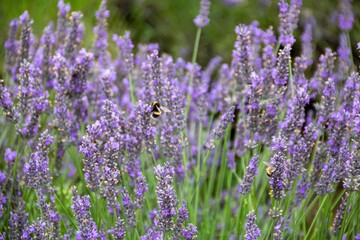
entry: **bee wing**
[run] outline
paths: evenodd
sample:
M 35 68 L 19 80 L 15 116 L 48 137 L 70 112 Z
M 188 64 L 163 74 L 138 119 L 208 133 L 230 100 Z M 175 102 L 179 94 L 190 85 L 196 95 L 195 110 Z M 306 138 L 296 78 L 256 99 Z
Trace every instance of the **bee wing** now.
M 262 163 L 266 165 L 268 167 L 272 167 L 272 164 L 268 162 L 263 161 Z
M 164 112 L 171 112 L 171 110 L 166 107 L 161 106 L 161 110 Z

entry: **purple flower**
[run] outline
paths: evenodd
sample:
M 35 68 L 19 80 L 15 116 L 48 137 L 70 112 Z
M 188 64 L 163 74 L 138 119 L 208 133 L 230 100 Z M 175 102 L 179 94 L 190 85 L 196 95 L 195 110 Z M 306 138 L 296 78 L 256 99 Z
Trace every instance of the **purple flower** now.
M 278 122 L 277 124 L 278 117 L 277 116 L 279 109 L 280 111 L 279 106 L 280 102 L 277 100 L 275 101 L 271 101 L 267 103 L 264 107 L 264 114 L 261 119 L 260 122 L 259 133 L 261 137 L 261 139 L 264 143 L 269 144 L 271 141 L 272 137 L 276 134 Z
M 310 82 L 310 88 L 314 90 L 316 93 L 320 93 L 323 91 L 323 87 L 322 83 L 327 81 L 328 78 L 332 77 L 332 74 L 336 57 L 336 55 L 331 49 L 327 48 L 326 50 L 325 48 L 325 54 L 320 55 L 318 66 L 315 73 L 314 73 L 313 77 Z
M 187 240 L 193 240 L 197 238 L 197 232 L 198 234 L 196 226 L 192 225 L 194 224 L 189 224 L 185 230 L 184 229 L 182 233 L 184 237 Z
M 111 228 L 111 229 L 107 231 L 107 233 L 112 235 L 114 239 L 119 240 L 121 240 L 125 238 L 126 234 L 125 226 L 124 225 L 124 221 L 119 217 L 116 222 L 116 224 L 115 228 Z
M 341 147 L 347 139 L 349 134 L 348 135 L 349 132 L 346 125 L 347 119 L 350 119 L 350 115 L 347 113 L 343 111 L 339 111 L 332 114 L 331 114 L 327 128 L 327 129 L 329 133 L 328 145 L 328 149 L 330 153 L 333 157 L 337 158 L 337 156 Z
M 49 161 L 48 154 L 50 146 L 54 139 L 49 135 L 46 129 L 46 131 L 42 133 L 37 145 L 36 151 L 31 154 L 29 160 L 24 167 L 25 177 L 26 181 L 31 188 L 38 189 L 46 184 L 50 184 L 51 181 L 49 169 Z
M 251 42 L 250 31 L 249 27 L 245 25 L 240 25 L 236 26 L 235 30 L 237 37 L 232 55 L 232 62 L 231 67 L 233 70 L 233 76 L 236 80 L 236 86 L 237 98 L 241 99 L 240 98 L 241 94 L 245 87 L 245 84 L 251 84 L 250 75 L 253 71 L 253 67 L 251 63 L 252 61 L 250 53 Z
M 200 6 L 200 10 L 199 13 L 193 21 L 197 27 L 202 28 L 208 25 L 210 21 L 208 17 L 210 10 L 210 0 L 201 0 Z
M 70 4 L 65 4 L 63 0 L 59 0 L 57 5 L 59 10 L 58 12 L 57 27 L 55 37 L 56 35 L 56 43 L 57 47 L 61 50 L 64 46 L 67 34 L 67 16 L 70 10 Z
M 9 36 L 5 43 L 5 68 L 6 72 L 10 75 L 12 80 L 15 80 L 17 70 L 15 65 L 19 46 L 19 43 L 16 38 L 19 25 L 20 24 L 18 19 L 15 19 L 10 22 L 10 27 Z
M 43 34 L 40 41 L 41 41 L 41 47 L 39 48 L 41 52 L 40 54 L 37 54 L 34 61 L 36 64 L 41 70 L 41 76 L 42 82 L 44 82 L 47 88 L 52 88 L 54 84 L 53 79 L 54 81 L 54 74 L 52 70 L 51 72 L 52 65 L 51 52 L 55 41 L 52 22 L 44 29 L 44 30 Z
M 358 91 L 359 84 L 358 84 L 360 80 L 360 77 L 358 73 L 352 72 L 351 74 L 346 81 L 343 87 L 343 99 L 342 103 L 341 108 L 345 110 L 346 112 L 351 113 L 353 112 L 354 101 L 356 97 L 356 91 Z
M 73 190 L 73 203 L 72 207 L 71 207 L 74 212 L 76 220 L 78 224 L 78 230 L 76 234 L 76 239 L 98 239 L 100 236 L 97 225 L 96 224 L 93 220 L 91 216 L 90 209 L 91 205 L 90 204 L 90 197 L 87 195 L 83 196 L 79 196 L 75 188 Z
M 254 180 L 257 174 L 258 169 L 259 157 L 258 155 L 255 155 L 250 159 L 249 164 L 246 169 L 246 173 L 245 173 L 244 177 L 239 186 L 239 192 L 244 195 L 245 195 L 249 194 Z
M 234 121 L 234 117 L 235 117 L 234 113 L 235 109 L 235 106 L 231 106 L 222 116 L 219 123 L 212 131 L 212 137 L 206 145 L 207 147 L 212 149 L 215 148 L 214 142 L 215 140 L 219 140 L 223 138 L 226 130 L 230 123 Z
M 45 239 L 47 235 L 46 230 L 46 222 L 42 220 L 37 220 L 34 222 L 25 229 L 22 236 L 21 237 L 22 240 L 39 239 Z
M 50 238 L 52 238 L 56 239 L 60 238 L 60 228 L 59 224 L 60 216 L 57 212 L 55 206 L 54 199 L 53 195 L 54 191 L 50 186 L 50 189 L 48 189 L 50 193 L 50 199 L 49 203 L 46 202 L 46 198 L 45 191 L 42 189 L 38 189 L 37 194 L 38 192 L 38 205 L 41 209 L 43 218 L 42 216 L 41 222 L 42 220 L 45 224 L 46 231 Z
M 20 39 L 20 44 L 19 49 L 16 66 L 15 68 L 17 73 L 18 73 L 19 69 L 24 61 L 29 61 L 30 47 L 31 40 L 32 30 L 31 26 L 33 22 L 30 18 L 30 17 L 27 11 L 25 11 L 20 17 L 19 19 L 22 26 L 21 34 Z
M 122 71 L 121 74 L 117 74 L 120 76 L 127 75 L 132 71 L 134 63 L 134 57 L 132 52 L 134 47 L 134 46 L 130 38 L 130 32 L 125 32 L 123 36 L 119 36 L 115 34 L 113 36 L 113 40 L 116 44 L 120 53 L 120 54 L 115 65 L 119 67 Z
M 4 161 L 8 164 L 9 164 L 15 161 L 17 154 L 17 152 L 15 151 L 13 151 L 9 148 L 8 147 L 5 151 L 4 157 Z
M 122 194 L 122 203 L 125 210 L 125 212 L 127 223 L 129 227 L 135 227 L 137 222 L 136 221 L 136 211 L 135 207 L 136 207 L 131 200 L 130 196 L 126 188 L 124 187 L 121 192 Z
M 316 193 L 319 195 L 323 195 L 329 193 L 334 192 L 334 188 L 330 185 L 335 182 L 336 174 L 338 174 L 338 168 L 336 164 L 336 160 L 334 157 L 330 156 L 329 160 L 323 166 L 322 170 L 322 174 L 317 184 L 316 185 Z
M 149 228 L 146 234 L 147 235 L 141 236 L 141 238 L 139 239 L 144 240 L 162 240 L 165 238 L 163 237 L 164 233 L 163 232 L 156 230 L 152 228 Z
M 271 195 L 277 200 L 281 200 L 285 195 L 285 189 L 287 185 L 286 178 L 286 154 L 287 156 L 285 142 L 282 136 L 278 136 L 280 137 L 273 137 L 272 145 L 272 149 L 274 153 L 274 154 L 270 161 L 271 166 L 272 170 L 272 173 L 269 179 L 269 181 L 271 188 Z
M 296 57 L 295 60 L 293 72 L 293 76 L 294 88 L 296 89 L 300 88 L 307 89 L 308 87 L 308 80 L 305 75 L 305 72 L 309 64 L 307 59 L 306 58 L 302 56 L 303 57 Z
M 84 175 L 88 188 L 94 191 L 99 188 L 100 182 L 100 164 L 102 160 L 101 158 L 101 154 L 99 150 L 100 148 L 100 143 L 96 141 L 102 133 L 100 122 L 97 121 L 92 125 L 87 126 L 87 135 L 83 138 L 81 143 L 79 147 L 79 151 L 84 154 Z
M 75 64 L 71 74 L 70 84 L 71 92 L 71 96 L 74 97 L 78 97 L 83 94 L 86 89 L 86 85 L 89 72 L 89 71 L 93 64 L 93 54 L 89 52 L 87 52 L 84 48 L 79 51 L 78 57 L 77 55 L 76 60 L 74 64 Z
M 16 122 L 18 117 L 18 115 L 15 111 L 14 107 L 13 106 L 13 102 L 7 89 L 4 85 L 4 80 L 0 79 L 0 105 L 7 120 L 11 121 L 12 122 Z
M 160 64 L 161 58 L 160 60 L 158 50 L 154 50 L 148 57 L 148 61 L 150 66 L 150 83 L 153 88 L 155 96 L 151 96 L 153 101 L 157 100 L 158 101 L 163 102 L 163 96 L 162 85 L 163 87 L 161 76 L 162 70 L 161 72 Z
M 6 196 L 2 193 L 0 193 L 0 218 L 2 217 L 4 212 L 4 208 L 6 205 L 7 201 Z
M 147 185 L 145 177 L 144 177 L 141 172 L 140 175 L 136 178 L 135 189 L 136 187 L 135 193 L 136 199 L 135 197 L 134 203 L 137 209 L 138 208 L 142 208 L 143 203 L 145 199 L 145 192 L 148 191 L 148 185 Z
M 254 134 L 257 133 L 259 129 L 259 125 L 260 106 L 260 102 L 262 95 L 263 79 L 262 79 L 254 72 L 253 71 L 250 75 L 251 83 L 246 95 L 247 95 L 248 101 L 246 108 L 247 112 L 247 120 L 249 129 L 253 135 Z
M 283 132 L 288 136 L 293 133 L 297 133 L 300 132 L 305 122 L 305 105 L 309 103 L 309 97 L 306 92 L 306 89 L 302 88 L 297 88 L 296 92 L 294 97 L 289 103 L 287 114 L 285 119 L 283 123 L 282 124 L 281 123 Z
M 332 233 L 336 236 L 338 233 L 341 227 L 342 222 L 344 217 L 344 213 L 346 209 L 346 206 L 349 198 L 349 194 L 350 193 L 346 192 L 345 193 L 342 197 L 340 206 L 336 213 L 332 227 Z
M 279 40 L 282 45 L 286 45 L 288 44 L 292 45 L 295 43 L 295 39 L 293 35 L 292 36 L 292 31 L 297 28 L 298 19 L 300 12 L 300 8 L 302 4 L 302 0 L 292 0 L 290 4 L 290 5 L 283 0 L 280 0 L 278 4 L 280 13 L 279 12 L 280 21 L 280 25 L 279 29 L 280 35 Z
M 25 235 L 28 224 L 28 215 L 25 210 L 25 204 L 24 202 L 20 202 L 16 208 L 12 211 L 10 211 L 9 227 L 8 238 L 11 239 L 21 239 L 24 233 Z
M 279 50 L 278 56 L 277 59 L 277 64 L 275 69 L 273 70 L 272 75 L 274 82 L 278 89 L 279 92 L 279 90 L 284 91 L 283 88 L 287 83 L 289 79 L 289 63 L 291 60 L 290 55 L 291 47 L 290 45 L 286 45 L 283 49 Z
M 309 181 L 308 176 L 306 171 L 305 170 L 302 174 L 301 178 L 297 183 L 296 190 L 296 194 L 295 205 L 298 207 L 302 200 L 306 199 L 308 192 L 310 188 L 311 184 Z
M 282 237 L 283 235 L 281 229 L 282 222 L 281 219 L 277 219 L 279 220 L 276 220 L 276 223 L 274 227 L 273 239 L 276 240 L 280 240 L 284 239 Z
M 261 38 L 263 41 L 265 45 L 263 49 L 262 60 L 262 65 L 263 67 L 260 72 L 261 72 L 260 76 L 264 79 L 263 84 L 264 84 L 263 91 L 264 96 L 262 97 L 264 98 L 268 97 L 272 92 L 271 91 L 271 86 L 273 83 L 271 77 L 271 73 L 273 68 L 274 69 L 276 65 L 276 56 L 274 53 L 275 46 L 276 42 L 276 40 L 272 27 L 271 27 L 262 33 L 262 37 Z
M 93 46 L 94 58 L 103 66 L 107 66 L 111 63 L 111 59 L 109 54 L 106 49 L 107 49 L 108 43 L 107 21 L 110 15 L 109 10 L 106 9 L 106 0 L 103 0 L 97 12 L 96 13 L 97 24 L 94 28 L 93 31 L 96 35 L 96 39 Z
M 313 27 L 314 23 L 310 21 L 309 22 L 305 24 L 303 34 L 302 32 L 301 39 L 301 56 L 305 58 L 306 62 L 306 66 L 308 66 L 312 64 L 313 60 L 312 61 L 313 53 L 313 44 L 312 42 L 313 38 L 312 33 L 313 35 Z
M 74 62 L 76 57 L 76 54 L 80 45 L 82 39 L 81 38 L 82 32 L 81 34 L 82 28 L 82 27 L 80 23 L 82 16 L 83 16 L 81 12 L 72 12 L 70 18 L 70 27 L 69 32 L 67 36 L 64 51 L 64 56 L 69 62 L 70 67 Z
M 317 106 L 318 114 L 318 123 L 320 126 L 324 124 L 329 120 L 331 113 L 335 110 L 335 106 L 336 94 L 335 84 L 332 78 L 328 78 L 327 81 L 325 81 L 322 98 L 322 104 Z
M 247 219 L 245 225 L 245 230 L 246 232 L 244 236 L 246 240 L 254 240 L 258 239 L 261 235 L 260 229 L 257 226 L 255 222 L 256 220 L 256 216 L 253 210 L 246 215 Z
M 340 29 L 344 31 L 348 31 L 352 29 L 354 20 L 354 13 L 353 13 L 351 4 L 352 0 L 342 0 L 340 6 L 340 11 L 338 17 L 338 25 Z
M 69 130 L 71 123 L 72 118 L 71 113 L 69 106 L 70 102 L 68 94 L 69 90 L 69 80 L 70 78 L 69 71 L 66 65 L 66 59 L 58 53 L 53 58 L 53 62 L 55 73 L 55 80 L 54 87 L 56 92 L 55 97 L 54 116 L 55 114 L 54 124 L 57 128 L 61 135 L 64 137 L 69 134 Z
M 154 172 L 157 180 L 157 184 L 156 191 L 158 202 L 159 208 L 159 221 L 158 226 L 161 231 L 166 232 L 170 231 L 174 229 L 174 222 L 173 218 L 176 214 L 175 208 L 178 202 L 176 197 L 176 193 L 173 185 L 173 181 L 174 169 L 168 162 L 163 166 L 156 166 Z
M 309 160 L 312 148 L 311 149 L 311 144 L 308 143 L 304 137 L 300 136 L 300 134 L 292 134 L 289 140 L 288 147 L 288 152 L 291 158 L 287 161 L 287 170 L 286 172 L 288 184 L 288 189 L 289 191 L 292 187 L 294 180 L 302 173 L 304 168 L 304 164 Z
M 31 108 L 28 107 L 32 100 L 34 88 L 35 80 L 35 72 L 34 65 L 30 63 L 26 60 L 24 60 L 21 64 L 21 66 L 19 70 L 19 77 L 18 77 L 20 84 L 18 96 L 18 101 L 17 110 L 20 118 L 24 120 L 29 112 L 30 112 Z
M 173 234 L 174 239 L 181 239 L 183 231 L 185 230 L 185 222 L 188 218 L 188 213 L 186 200 L 185 202 L 184 200 L 181 206 L 178 211 L 178 215 L 176 223 Z

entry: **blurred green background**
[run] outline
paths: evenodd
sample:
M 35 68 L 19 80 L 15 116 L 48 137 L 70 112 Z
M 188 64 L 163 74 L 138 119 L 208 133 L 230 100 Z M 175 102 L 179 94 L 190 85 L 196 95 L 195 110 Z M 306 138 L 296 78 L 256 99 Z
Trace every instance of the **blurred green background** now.
M 107 6 L 110 11 L 109 27 L 110 39 L 113 33 L 123 34 L 125 30 L 129 30 L 134 44 L 153 42 L 159 43 L 161 51 L 169 53 L 176 57 L 183 57 L 190 61 L 196 30 L 193 20 L 199 9 L 199 0 L 108 0 Z M 279 22 L 277 0 L 231 0 L 239 3 L 231 5 L 224 3 L 229 0 L 211 0 L 210 25 L 203 29 L 201 39 L 198 60 L 200 64 L 205 65 L 212 56 L 220 55 L 228 63 L 231 58 L 231 52 L 235 39 L 234 27 L 240 23 L 248 24 L 257 19 L 261 28 L 265 29 L 272 25 L 276 31 Z M 28 10 L 34 21 L 33 28 L 35 36 L 40 37 L 44 28 L 50 20 L 56 23 L 57 11 L 57 1 L 53 0 L 0 0 L 0 62 L 1 66 L 0 74 L 3 70 L 4 54 L 4 43 L 8 35 L 8 24 L 14 18 L 19 17 L 24 10 Z M 333 23 L 335 14 L 339 6 L 340 0 L 336 1 L 322 0 L 315 1 L 311 0 L 304 0 L 302 9 L 301 18 L 313 15 L 317 21 L 317 28 L 315 32 L 316 50 L 318 55 L 326 47 L 337 48 L 339 30 Z M 83 19 L 85 26 L 85 46 L 90 47 L 94 39 L 93 30 L 95 23 L 95 13 L 101 0 L 77 0 L 64 1 L 71 4 L 71 11 L 81 11 L 84 15 Z M 350 34 L 353 52 L 356 56 L 356 43 L 360 41 L 360 25 L 359 21 L 360 11 L 360 0 L 352 2 L 355 15 L 354 29 Z M 293 54 L 297 54 L 300 48 L 299 35 L 302 31 L 301 26 L 295 33 L 297 40 L 295 44 Z

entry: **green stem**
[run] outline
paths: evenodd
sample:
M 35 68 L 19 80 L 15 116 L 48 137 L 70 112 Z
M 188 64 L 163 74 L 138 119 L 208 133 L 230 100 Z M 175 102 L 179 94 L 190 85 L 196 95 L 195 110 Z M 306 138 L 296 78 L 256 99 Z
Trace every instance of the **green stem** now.
M 198 144 L 197 161 L 197 170 L 196 170 L 198 178 L 199 180 L 200 170 L 201 153 L 202 147 L 202 121 L 200 120 L 198 128 Z M 198 206 L 199 194 L 200 188 L 198 183 L 196 186 L 195 204 L 195 208 L 193 218 L 193 223 L 196 223 Z
M 136 99 L 134 93 L 134 88 L 132 80 L 132 76 L 129 72 L 128 74 L 128 77 L 130 89 L 130 98 L 133 105 L 136 103 Z
M 78 229 L 75 223 L 71 217 L 70 216 L 66 209 L 63 205 L 61 201 L 57 195 L 55 191 L 54 190 L 54 194 L 60 205 L 65 213 L 72 224 L 74 226 L 75 230 L 79 230 Z
M 15 180 L 16 176 L 17 169 L 18 163 L 22 152 L 22 150 L 20 154 L 20 150 L 21 144 L 20 138 L 17 138 L 17 140 L 18 140 L 16 153 L 17 153 L 15 161 L 12 172 L 12 179 L 10 195 L 9 200 L 8 207 L 9 212 L 10 210 L 12 200 L 14 185 Z M 5 188 L 5 185 L 4 186 Z
M 291 97 L 294 97 L 294 86 L 292 72 L 292 68 L 291 59 L 290 57 L 288 65 L 289 67 L 289 81 L 290 85 Z
M 193 53 L 192 58 L 192 64 L 195 64 L 197 59 L 198 51 L 200 40 L 201 32 L 201 28 L 198 28 L 196 34 L 194 45 Z M 190 94 L 188 91 L 187 95 L 186 100 L 187 98 L 187 103 L 185 111 L 185 118 L 187 119 L 188 114 L 190 106 L 191 101 L 192 99 Z M 193 84 L 193 82 L 194 72 L 192 72 L 190 76 L 189 83 L 189 89 L 191 89 Z
M 350 56 L 352 65 L 352 69 L 354 69 L 355 64 L 354 63 L 353 55 L 351 51 L 351 42 L 350 38 L 349 31 L 346 31 L 347 43 L 350 50 L 350 54 L 351 52 Z
M 298 220 L 293 228 L 293 230 L 289 237 L 289 239 L 293 239 L 291 237 L 296 233 L 297 229 L 300 225 L 304 219 L 309 213 L 312 209 L 314 205 L 315 205 L 319 198 L 318 194 L 313 200 L 309 206 L 308 205 L 307 209 L 304 214 L 303 214 L 298 218 L 297 218 Z M 306 206 L 308 202 L 307 202 L 303 205 L 304 207 Z M 300 212 L 303 212 L 303 208 L 302 207 Z M 308 195 L 309 196 L 311 196 L 310 192 Z
M 324 199 L 323 199 L 321 204 L 314 218 L 308 231 L 307 232 L 307 233 L 304 239 L 309 239 L 308 236 L 309 238 L 312 229 L 317 221 L 316 221 L 325 203 L 326 203 L 326 200 L 328 196 L 327 194 Z

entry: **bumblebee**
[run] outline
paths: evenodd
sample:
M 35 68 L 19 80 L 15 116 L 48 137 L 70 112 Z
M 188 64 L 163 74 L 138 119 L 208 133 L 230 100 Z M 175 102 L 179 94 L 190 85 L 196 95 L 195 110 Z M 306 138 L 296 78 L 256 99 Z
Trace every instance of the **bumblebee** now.
M 274 168 L 272 166 L 268 166 L 266 169 L 266 173 L 268 177 L 271 177 L 274 171 Z
M 155 101 L 154 101 L 151 106 L 152 106 L 151 112 L 151 116 L 154 118 L 158 118 L 159 116 L 165 112 L 172 112 L 169 109 L 163 106 L 161 106 L 159 102 Z
M 272 164 L 265 162 L 264 163 L 266 166 L 267 164 L 266 173 L 269 178 L 272 176 L 272 175 L 274 171 L 274 168 Z

